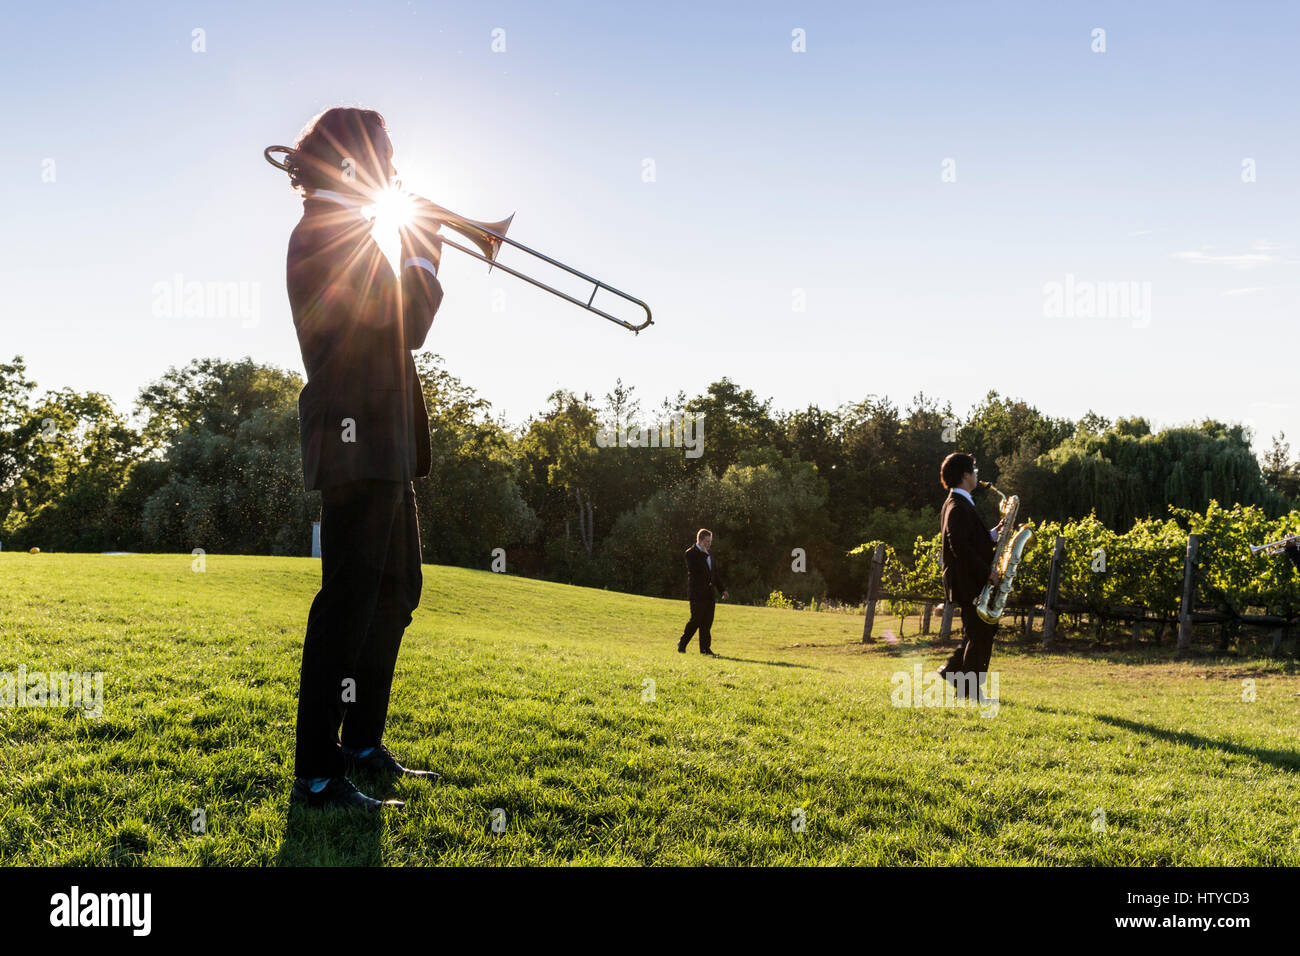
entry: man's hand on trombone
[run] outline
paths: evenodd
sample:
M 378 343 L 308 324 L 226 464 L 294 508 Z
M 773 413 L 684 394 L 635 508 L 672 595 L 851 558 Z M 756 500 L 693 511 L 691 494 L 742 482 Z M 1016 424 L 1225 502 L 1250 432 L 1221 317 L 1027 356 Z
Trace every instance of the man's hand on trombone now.
M 439 269 L 442 250 L 442 237 L 438 234 L 443 220 L 433 217 L 432 211 L 436 206 L 429 201 L 414 195 L 410 195 L 412 210 L 409 223 L 402 231 L 403 242 L 408 246 L 409 256 L 423 257 L 433 262 L 435 269 Z

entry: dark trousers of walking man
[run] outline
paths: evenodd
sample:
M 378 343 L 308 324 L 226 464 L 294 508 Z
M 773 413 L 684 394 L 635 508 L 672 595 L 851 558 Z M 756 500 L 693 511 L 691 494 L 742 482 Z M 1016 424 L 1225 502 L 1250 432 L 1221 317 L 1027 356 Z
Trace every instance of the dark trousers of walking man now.
M 679 650 L 684 650 L 698 630 L 700 652 L 706 654 L 711 653 L 711 627 L 715 616 L 716 602 L 714 596 L 710 596 L 689 600 L 690 616 L 679 643 Z
M 962 642 L 944 666 L 945 673 L 964 673 L 983 674 L 988 671 L 997 627 L 982 620 L 976 612 L 974 602 L 959 604 L 963 635 Z

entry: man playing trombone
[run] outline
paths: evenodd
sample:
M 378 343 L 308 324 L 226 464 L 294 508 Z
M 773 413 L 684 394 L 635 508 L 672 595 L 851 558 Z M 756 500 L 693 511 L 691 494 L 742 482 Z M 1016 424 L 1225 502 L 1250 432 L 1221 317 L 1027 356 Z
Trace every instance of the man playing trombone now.
M 421 546 L 412 480 L 431 472 L 429 424 L 421 386 L 411 353 L 422 346 L 444 293 L 436 277 L 441 247 L 436 235 L 419 227 L 402 230 L 402 266 L 399 280 L 370 233 L 371 225 L 362 212 L 393 179 L 392 148 L 381 114 L 368 110 L 335 107 L 314 118 L 286 158 L 291 184 L 304 195 L 304 214 L 290 238 L 287 265 L 288 295 L 308 381 L 298 400 L 305 486 L 322 492 L 321 531 L 322 583 L 309 611 L 301 668 L 292 802 L 314 808 L 336 806 L 377 810 L 385 804 L 362 793 L 348 778 L 349 771 L 435 780 L 438 775 L 401 766 L 382 741 L 398 649 L 422 593 Z

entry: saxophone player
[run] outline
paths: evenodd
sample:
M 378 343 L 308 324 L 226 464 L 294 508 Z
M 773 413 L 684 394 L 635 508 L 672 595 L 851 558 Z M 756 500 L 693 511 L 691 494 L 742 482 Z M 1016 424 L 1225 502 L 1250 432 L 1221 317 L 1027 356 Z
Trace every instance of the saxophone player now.
M 998 574 L 993 565 L 994 550 L 1001 528 L 984 529 L 974 505 L 972 493 L 978 485 L 978 467 L 973 456 L 963 453 L 947 455 L 941 466 L 941 482 L 949 493 L 943 505 L 941 517 L 942 568 L 945 601 L 954 604 L 960 611 L 963 633 L 962 643 L 938 672 L 944 679 L 954 684 L 957 695 L 982 699 L 980 685 L 988 669 L 997 625 L 985 622 L 976 612 L 976 602 L 986 582 L 997 584 Z

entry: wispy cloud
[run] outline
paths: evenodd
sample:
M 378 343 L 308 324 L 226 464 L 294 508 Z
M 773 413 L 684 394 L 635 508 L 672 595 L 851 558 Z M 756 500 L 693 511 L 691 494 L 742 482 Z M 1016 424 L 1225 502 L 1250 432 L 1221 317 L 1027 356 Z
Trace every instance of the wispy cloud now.
M 1243 295 L 1250 295 L 1266 291 L 1266 287 L 1244 287 L 1242 288 L 1230 289 L 1223 292 L 1224 295 L 1234 296 Z
M 1285 259 L 1279 252 L 1284 248 L 1281 244 L 1261 239 L 1252 243 L 1251 251 L 1244 252 L 1217 254 L 1211 251 L 1211 247 L 1202 247 L 1201 249 L 1180 251 L 1172 254 L 1172 258 L 1200 264 L 1221 265 L 1243 270 L 1293 261 Z

